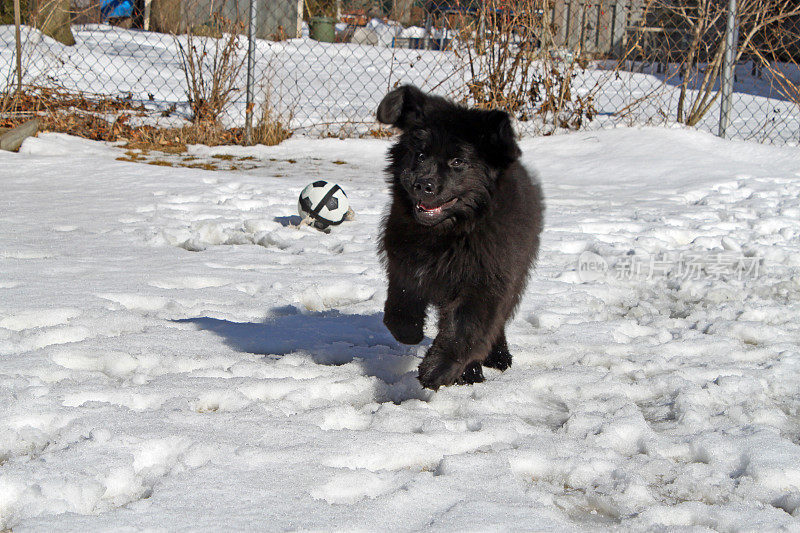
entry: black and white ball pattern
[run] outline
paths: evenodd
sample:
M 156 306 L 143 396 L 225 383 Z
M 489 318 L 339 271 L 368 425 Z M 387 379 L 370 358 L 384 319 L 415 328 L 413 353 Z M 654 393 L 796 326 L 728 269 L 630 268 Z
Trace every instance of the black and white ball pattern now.
M 316 228 L 323 229 L 331 225 L 339 225 L 345 218 L 349 209 L 349 202 L 346 195 L 339 185 L 320 180 L 308 185 L 301 191 L 298 202 L 298 210 L 302 218 L 311 218 Z

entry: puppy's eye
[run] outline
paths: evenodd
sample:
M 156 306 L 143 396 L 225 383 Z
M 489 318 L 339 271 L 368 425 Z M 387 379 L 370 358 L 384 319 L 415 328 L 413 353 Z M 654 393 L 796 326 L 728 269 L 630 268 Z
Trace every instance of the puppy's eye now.
M 466 162 L 462 159 L 458 158 L 454 158 L 449 161 L 449 166 L 452 168 L 460 168 L 464 166 Z
M 425 154 L 421 152 L 420 151 L 417 155 L 417 161 L 420 162 L 424 162 L 426 158 Z

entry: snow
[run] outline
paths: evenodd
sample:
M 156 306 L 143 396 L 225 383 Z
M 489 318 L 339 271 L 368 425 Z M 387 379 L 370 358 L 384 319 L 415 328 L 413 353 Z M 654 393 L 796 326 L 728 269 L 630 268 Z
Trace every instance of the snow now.
M 425 29 L 421 27 L 417 26 L 409 26 L 411 27 L 404 28 L 399 36 L 406 38 L 424 38 L 425 34 Z
M 729 141 L 686 129 L 622 128 L 523 141 L 524 162 L 540 173 L 548 205 L 540 261 L 508 334 L 515 365 L 504 373 L 486 369 L 486 383 L 430 391 L 421 389 L 414 373 L 436 329 L 429 325 L 423 346 L 398 345 L 381 323 L 386 283 L 375 252 L 379 223 L 389 197 L 382 173 L 389 141 L 293 138 L 276 147 L 190 147 L 200 161 L 222 154 L 257 158 L 252 170 L 214 172 L 116 161 L 123 149 L 53 133 L 26 140 L 20 153 L 0 152 L 0 174 L 5 192 L 0 211 L 0 528 L 25 531 L 146 530 L 433 529 L 800 531 L 800 325 L 800 160 L 795 149 Z M 347 193 L 357 218 L 324 234 L 296 224 L 296 197 L 306 184 L 319 178 L 338 182 Z M 578 261 L 587 251 L 603 260 L 591 280 L 582 279 Z M 725 252 L 740 261 L 757 260 L 757 269 L 736 273 L 721 262 Z M 691 256 L 700 267 L 690 275 L 678 268 Z M 669 268 L 651 273 L 653 257 Z

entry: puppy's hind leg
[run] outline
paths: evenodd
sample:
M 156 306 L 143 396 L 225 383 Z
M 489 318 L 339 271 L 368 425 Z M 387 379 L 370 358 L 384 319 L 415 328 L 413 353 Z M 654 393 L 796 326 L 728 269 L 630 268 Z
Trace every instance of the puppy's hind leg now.
M 497 369 L 503 371 L 510 367 L 512 363 L 512 356 L 508 349 L 504 329 L 503 329 L 494 343 L 487 357 L 483 362 L 483 365 L 488 367 Z
M 485 381 L 485 378 L 483 374 L 481 363 L 474 361 L 467 365 L 463 373 L 460 378 L 456 380 L 456 384 L 461 385 L 480 383 Z
M 414 292 L 411 288 L 405 287 L 400 283 L 390 279 L 387 297 L 384 308 L 384 316 L 383 321 L 396 340 L 404 344 L 419 344 L 424 337 L 423 330 L 428 302 Z

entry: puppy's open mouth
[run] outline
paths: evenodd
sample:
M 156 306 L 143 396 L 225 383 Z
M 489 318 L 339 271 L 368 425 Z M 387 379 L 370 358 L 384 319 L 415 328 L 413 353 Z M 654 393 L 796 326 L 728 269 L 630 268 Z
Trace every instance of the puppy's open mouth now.
M 452 206 L 457 202 L 458 198 L 454 198 L 440 205 L 436 206 L 426 205 L 421 202 L 416 204 L 416 209 L 418 213 L 428 215 L 437 215 L 442 213 L 446 209 Z

